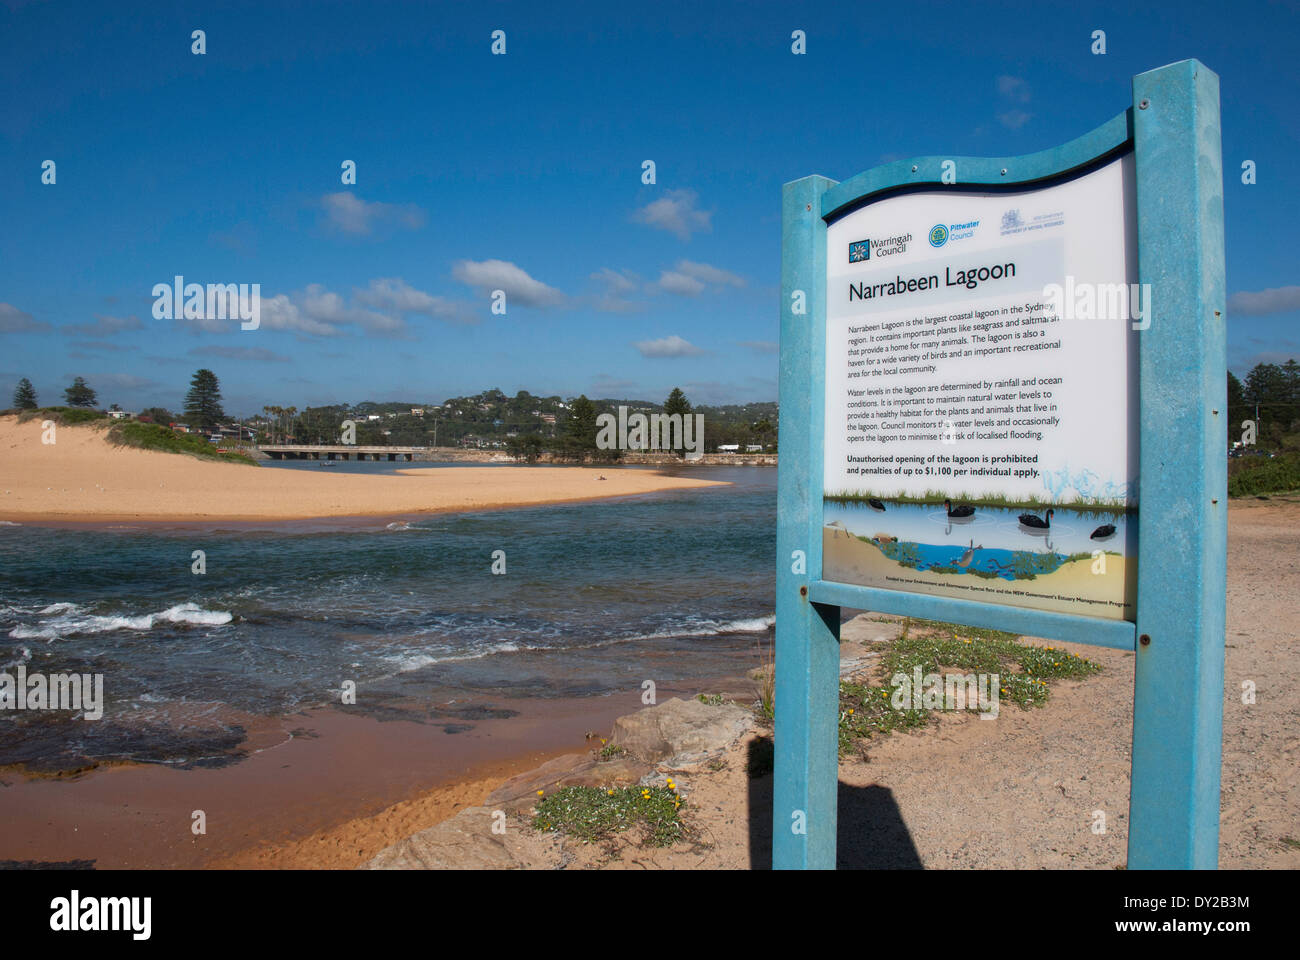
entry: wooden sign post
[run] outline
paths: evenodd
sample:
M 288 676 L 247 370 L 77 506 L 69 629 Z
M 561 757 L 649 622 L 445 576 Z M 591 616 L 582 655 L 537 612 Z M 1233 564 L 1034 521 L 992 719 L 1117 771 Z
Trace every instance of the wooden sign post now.
M 1136 651 L 1128 868 L 1211 868 L 1217 865 L 1223 688 L 1226 561 L 1226 387 L 1222 179 L 1217 75 L 1191 59 L 1137 75 L 1130 109 L 1075 141 L 1039 153 L 999 159 L 928 157 L 885 164 L 840 184 L 815 175 L 785 185 L 783 203 L 773 865 L 779 869 L 836 867 L 840 607 L 847 607 L 1006 630 L 1038 637 Z

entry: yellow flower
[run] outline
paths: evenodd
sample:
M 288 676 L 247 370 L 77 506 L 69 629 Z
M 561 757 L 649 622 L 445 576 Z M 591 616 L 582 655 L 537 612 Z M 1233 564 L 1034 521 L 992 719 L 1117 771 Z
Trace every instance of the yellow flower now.
M 544 794 L 544 790 L 539 789 L 537 792 L 538 797 L 539 796 L 543 796 Z
M 854 709 L 850 708 L 848 711 L 849 714 L 852 715 L 854 714 Z
M 608 790 L 608 795 L 613 796 L 615 792 L 612 788 Z

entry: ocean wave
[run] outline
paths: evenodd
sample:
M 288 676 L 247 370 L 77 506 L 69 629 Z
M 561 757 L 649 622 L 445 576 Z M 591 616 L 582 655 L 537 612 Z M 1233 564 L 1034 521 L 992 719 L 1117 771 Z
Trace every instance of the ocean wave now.
M 55 603 L 41 610 L 41 615 L 51 617 L 35 625 L 18 624 L 7 636 L 14 639 L 40 639 L 51 640 L 75 634 L 90 634 L 124 630 L 148 631 L 160 623 L 183 624 L 199 626 L 217 626 L 230 623 L 234 617 L 228 612 L 203 609 L 194 603 L 179 604 L 160 612 L 135 616 L 86 614 L 83 607 L 67 603 Z
M 758 633 L 765 632 L 775 624 L 775 615 L 755 618 L 746 618 L 729 621 L 706 620 L 686 625 L 674 625 L 654 632 L 618 638 L 607 642 L 620 642 L 653 639 L 663 639 L 675 637 L 693 637 L 714 636 L 735 633 Z
M 394 675 L 408 672 L 439 663 L 456 662 L 479 659 L 502 653 L 509 653 L 537 649 L 531 646 L 510 641 L 502 641 L 480 649 L 438 656 L 424 653 L 411 653 L 388 658 L 396 667 Z

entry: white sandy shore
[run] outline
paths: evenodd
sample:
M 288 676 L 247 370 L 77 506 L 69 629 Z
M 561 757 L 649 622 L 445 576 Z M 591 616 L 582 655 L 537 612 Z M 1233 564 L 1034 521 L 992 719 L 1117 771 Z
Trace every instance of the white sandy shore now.
M 103 426 L 59 426 L 54 444 L 43 444 L 40 419 L 19 423 L 15 416 L 0 417 L 0 519 L 19 522 L 50 521 L 214 520 L 263 521 L 324 517 L 400 515 L 548 504 L 718 485 L 718 481 L 666 476 L 654 472 L 613 467 L 468 467 L 400 470 L 399 475 L 377 476 L 265 468 L 116 446 L 107 442 Z

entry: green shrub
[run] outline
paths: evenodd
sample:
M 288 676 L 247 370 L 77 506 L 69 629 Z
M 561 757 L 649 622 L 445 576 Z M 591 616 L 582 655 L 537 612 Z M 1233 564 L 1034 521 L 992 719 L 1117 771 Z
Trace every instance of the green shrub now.
M 1244 457 L 1231 465 L 1228 483 L 1228 496 L 1233 497 L 1244 497 L 1300 490 L 1300 454 L 1286 453 L 1272 459 L 1257 457 Z
M 114 426 L 109 435 L 109 440 L 116 444 L 161 452 L 185 454 L 202 458 L 256 465 L 256 461 L 242 454 L 220 453 L 201 435 L 179 433 L 167 427 L 134 421 L 124 421 Z

